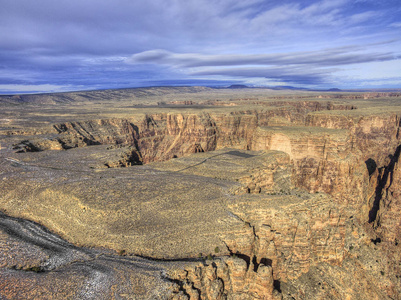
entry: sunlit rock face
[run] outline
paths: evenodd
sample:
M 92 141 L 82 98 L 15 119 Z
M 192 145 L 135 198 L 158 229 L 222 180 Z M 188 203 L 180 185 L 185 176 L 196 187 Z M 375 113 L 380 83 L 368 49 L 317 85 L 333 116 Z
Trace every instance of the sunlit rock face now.
M 380 107 L 354 94 L 336 95 L 269 96 L 265 90 L 235 91 L 185 90 L 168 93 L 163 89 L 136 100 L 122 99 L 117 102 L 96 98 L 96 103 L 76 95 L 58 100 L 57 95 L 27 105 L 19 104 L 25 118 L 4 104 L 0 119 L 8 120 L 1 130 L 0 193 L 0 295 L 6 299 L 130 299 L 395 299 L 400 297 L 399 244 L 400 240 L 400 148 L 399 131 L 401 108 L 390 98 L 381 98 Z M 39 113 L 50 105 L 55 112 L 45 118 Z M 377 289 L 371 288 L 371 282 L 376 282 Z

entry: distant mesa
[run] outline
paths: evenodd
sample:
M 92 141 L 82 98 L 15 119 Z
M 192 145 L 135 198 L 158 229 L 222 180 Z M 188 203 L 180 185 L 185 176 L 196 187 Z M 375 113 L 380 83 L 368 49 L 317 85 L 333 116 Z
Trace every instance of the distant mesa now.
M 344 91 L 338 88 L 332 88 L 324 90 L 316 90 L 302 87 L 286 86 L 269 86 L 265 88 L 267 88 L 273 90 L 293 90 L 312 91 L 316 91 L 335 92 L 341 92 Z M 245 85 L 237 84 L 236 84 L 229 86 L 228 89 L 241 89 L 248 88 L 248 89 L 252 88 L 252 87 Z
M 269 87 L 269 89 L 276 90 L 309 90 L 306 88 L 299 87 L 287 86 L 273 86 Z
M 237 89 L 250 88 L 249 86 L 238 84 L 233 84 L 235 85 L 231 85 L 227 88 L 230 89 Z

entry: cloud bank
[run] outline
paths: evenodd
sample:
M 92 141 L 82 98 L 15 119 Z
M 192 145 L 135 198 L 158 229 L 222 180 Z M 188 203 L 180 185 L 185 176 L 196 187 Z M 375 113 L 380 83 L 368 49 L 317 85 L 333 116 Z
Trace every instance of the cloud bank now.
M 348 87 L 347 70 L 354 74 L 358 69 L 356 85 L 373 79 L 380 83 L 383 76 L 368 72 L 369 65 L 391 61 L 401 68 L 399 57 L 401 46 L 399 31 L 401 16 L 398 0 L 375 1 L 345 0 L 284 0 L 280 1 L 250 0 L 237 1 L 231 0 L 162 0 L 142 1 L 120 0 L 115 1 L 101 0 L 37 0 L 3 0 L 0 14 L 0 84 L 37 85 L 46 85 L 94 88 L 125 87 L 180 82 L 228 84 L 233 81 L 250 82 L 258 78 L 260 83 L 270 84 L 269 79 L 281 84 L 294 83 L 318 87 L 336 84 L 340 87 Z M 388 78 L 393 78 L 392 82 L 401 82 L 400 75 L 389 69 Z
M 180 69 L 189 76 L 224 76 L 250 78 L 255 77 L 266 78 L 275 81 L 304 85 L 329 83 L 333 73 L 337 71 L 340 66 L 377 62 L 397 60 L 398 58 L 395 53 L 387 52 L 366 52 L 365 48 L 357 46 L 349 46 L 347 47 L 335 48 L 316 51 L 310 51 L 286 53 L 256 54 L 238 54 L 216 55 L 208 55 L 196 53 L 174 53 L 164 50 L 152 50 L 134 54 L 125 61 L 129 64 L 141 64 L 166 65 L 175 69 Z
M 186 53 L 182 54 L 169 52 L 164 50 L 152 50 L 139 53 L 132 55 L 126 62 L 134 64 L 146 63 L 171 65 L 177 67 L 225 66 L 252 65 L 304 65 L 327 66 L 331 66 L 353 64 L 370 62 L 375 61 L 384 61 L 398 59 L 397 55 L 393 53 L 363 53 L 363 48 L 359 47 L 345 47 L 316 51 L 268 54 L 242 54 L 212 55 L 207 55 L 195 53 Z

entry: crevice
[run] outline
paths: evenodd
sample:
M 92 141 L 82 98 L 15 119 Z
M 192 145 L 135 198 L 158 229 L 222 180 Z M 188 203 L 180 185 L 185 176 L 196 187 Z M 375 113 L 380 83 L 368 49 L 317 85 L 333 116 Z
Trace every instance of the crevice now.
M 163 278 L 167 281 L 178 285 L 179 287 L 178 293 L 181 292 L 186 296 L 190 299 L 190 296 L 184 287 L 185 283 L 185 281 L 183 281 L 176 279 L 171 278 L 166 276 L 166 277 Z M 199 294 L 200 296 L 200 293 Z
M 138 140 L 139 134 L 139 127 L 134 124 L 130 123 L 130 125 L 132 128 L 134 132 L 133 137 L 133 141 L 136 151 L 137 149 L 136 156 L 137 156 L 136 159 L 138 163 L 136 164 L 141 164 L 143 163 L 143 159 L 140 147 L 139 146 Z
M 267 258 L 262 258 L 260 259 L 260 263 L 257 263 L 257 259 L 258 260 L 256 256 L 253 256 L 252 261 L 253 267 L 253 271 L 256 272 L 258 271 L 260 265 L 268 266 L 272 267 L 272 260 Z
M 260 264 L 262 264 L 266 266 L 272 266 L 272 260 L 267 258 L 262 258 L 260 262 Z
M 198 163 L 184 168 L 176 171 L 174 172 L 181 172 L 187 170 L 191 168 L 193 168 L 202 164 L 209 160 L 210 160 L 218 156 L 224 155 L 222 154 L 217 154 L 209 157 L 208 157 L 202 161 Z M 173 155 L 175 156 L 177 155 Z M 174 157 L 176 158 L 178 157 Z
M 391 185 L 394 178 L 392 178 L 395 165 L 399 158 L 401 149 L 401 145 L 399 145 L 395 151 L 394 155 L 390 156 L 390 163 L 383 169 L 379 169 L 379 173 L 375 193 L 375 197 L 372 208 L 369 213 L 369 223 L 373 223 L 377 218 L 377 214 L 380 208 L 380 203 L 383 197 L 384 190 L 389 179 L 390 181 L 386 189 L 386 193 Z
M 381 238 L 377 238 L 375 239 L 371 239 L 371 242 L 375 244 L 376 245 L 380 243 L 381 243 Z
M 14 144 L 13 146 L 13 150 L 17 150 L 14 152 L 18 153 L 31 152 L 38 152 L 42 151 L 41 149 L 28 140 L 24 140 L 17 144 Z
M 377 168 L 377 165 L 374 159 L 370 158 L 369 159 L 365 161 L 366 166 L 369 173 L 369 176 L 371 176 Z
M 256 272 L 257 272 L 259 265 L 257 262 L 257 257 L 255 256 L 253 256 L 252 261 L 253 267 L 253 271 Z
M 236 256 L 241 259 L 245 261 L 247 265 L 247 269 L 248 271 L 250 266 L 251 260 L 251 259 L 248 255 L 242 254 L 237 252 L 236 254 L 235 252 L 235 256 Z
M 281 290 L 281 284 L 279 280 L 274 280 L 273 283 L 274 289 L 278 291 L 279 293 L 283 292 Z
M 134 255 L 136 257 L 147 260 L 158 262 L 201 262 L 204 264 L 206 260 L 205 258 L 193 258 L 189 257 L 177 258 L 158 258 L 140 255 L 138 254 L 131 254 Z

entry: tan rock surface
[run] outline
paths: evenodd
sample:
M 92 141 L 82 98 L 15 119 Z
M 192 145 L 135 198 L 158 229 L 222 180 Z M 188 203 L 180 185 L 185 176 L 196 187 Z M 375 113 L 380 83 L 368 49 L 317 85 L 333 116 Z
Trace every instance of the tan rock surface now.
M 319 95 L 308 92 L 286 95 L 266 90 L 229 91 L 193 88 L 153 88 L 130 91 L 109 91 L 39 96 L 1 97 L 0 126 L 0 208 L 5 214 L 0 214 L 0 296 L 6 298 L 43 299 L 99 298 L 108 299 L 134 298 L 145 299 L 396 299 L 401 295 L 399 260 L 400 256 L 399 192 L 400 170 L 398 164 L 400 139 L 399 132 L 401 111 L 396 94 L 370 95 L 348 93 Z M 111 96 L 120 101 L 109 101 Z M 370 287 L 373 281 L 378 289 Z
M 156 171 L 146 167 L 139 166 L 134 169 L 102 169 L 97 172 L 80 170 L 69 170 L 46 168 L 35 166 L 35 161 L 18 165 L 22 172 L 13 172 L 14 176 L 10 176 L 0 182 L 1 189 L 8 192 L 1 196 L 2 207 L 9 214 L 34 220 L 48 227 L 76 245 L 108 247 L 117 250 L 122 250 L 139 255 L 158 258 L 196 257 L 200 253 L 210 253 L 218 245 L 223 251 L 224 245 L 218 235 L 234 232 L 236 227 L 240 228 L 243 224 L 227 213 L 222 203 L 224 191 L 230 188 L 230 184 L 198 176 L 184 176 L 178 173 Z M 51 158 L 47 155 L 44 159 L 49 162 Z M 197 242 L 202 241 L 203 247 Z

